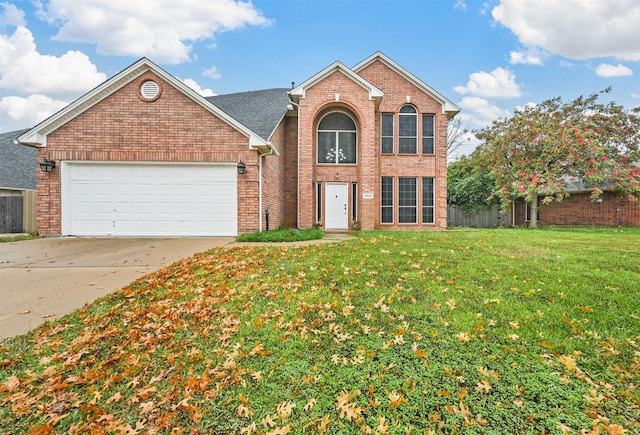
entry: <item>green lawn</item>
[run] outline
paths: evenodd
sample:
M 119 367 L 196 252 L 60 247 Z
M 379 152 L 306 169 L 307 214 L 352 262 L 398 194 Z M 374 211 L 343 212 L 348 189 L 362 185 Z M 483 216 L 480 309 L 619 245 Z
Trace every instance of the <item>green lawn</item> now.
M 442 232 L 364 232 L 354 241 L 297 247 L 245 246 L 217 249 L 183 261 L 141 279 L 121 291 L 30 334 L 0 344 L 0 433 L 89 433 L 181 433 L 295 434 L 304 433 L 353 434 L 457 433 L 468 434 L 640 433 L 640 229 L 453 230 Z

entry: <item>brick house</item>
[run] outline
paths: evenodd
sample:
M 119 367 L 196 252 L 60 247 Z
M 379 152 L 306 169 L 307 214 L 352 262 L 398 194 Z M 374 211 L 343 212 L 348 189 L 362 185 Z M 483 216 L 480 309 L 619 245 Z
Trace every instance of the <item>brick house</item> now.
M 571 190 L 570 196 L 559 202 L 554 202 L 547 204 L 539 203 L 538 218 L 538 224 L 542 226 L 640 226 L 640 201 L 631 201 L 624 195 L 606 189 L 597 201 L 591 201 L 591 190 Z M 529 211 L 527 203 L 520 199 L 514 203 L 513 214 L 515 225 L 523 226 L 529 223 Z
M 38 230 L 41 235 L 185 236 L 231 236 L 280 226 L 307 228 L 317 225 L 329 231 L 349 231 L 356 225 L 363 229 L 442 229 L 446 227 L 446 142 L 448 121 L 459 111 L 458 107 L 379 51 L 350 69 L 338 61 L 292 89 L 272 89 L 204 98 L 144 57 L 19 137 L 19 141 L 38 148 L 37 162 L 48 160 L 56 163 L 50 172 L 38 171 Z

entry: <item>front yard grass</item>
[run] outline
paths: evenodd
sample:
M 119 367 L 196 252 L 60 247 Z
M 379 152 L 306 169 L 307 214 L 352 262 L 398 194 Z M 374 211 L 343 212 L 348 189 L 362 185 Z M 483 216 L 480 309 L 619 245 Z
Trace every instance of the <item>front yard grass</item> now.
M 0 343 L 0 433 L 120 433 L 167 433 L 171 432 L 261 434 L 312 433 L 343 434 L 456 433 L 471 434 L 640 433 L 640 297 L 640 229 L 548 230 L 463 230 L 440 232 L 364 232 L 354 241 L 298 247 L 242 246 L 217 249 L 182 261 L 142 278 L 120 291 L 29 334 Z

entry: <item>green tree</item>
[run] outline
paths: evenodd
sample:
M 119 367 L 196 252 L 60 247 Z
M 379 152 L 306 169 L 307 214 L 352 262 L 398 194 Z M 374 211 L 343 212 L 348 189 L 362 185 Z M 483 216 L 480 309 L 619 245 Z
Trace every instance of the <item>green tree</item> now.
M 577 181 L 592 187 L 592 200 L 598 199 L 605 187 L 623 193 L 631 199 L 637 199 L 640 195 L 640 152 L 639 148 L 640 132 L 640 107 L 628 111 L 613 102 L 603 104 L 598 102 L 599 95 L 611 91 L 608 89 L 585 98 L 581 96 L 570 102 L 564 102 L 558 97 L 518 111 L 510 118 L 495 120 L 492 125 L 475 134 L 483 142 L 478 149 L 480 165 L 488 167 L 496 180 L 499 198 L 505 207 L 517 198 L 523 198 L 529 203 L 531 210 L 530 227 L 537 227 L 538 198 L 542 196 L 542 202 L 560 201 L 568 196 L 567 187 Z
M 494 194 L 496 187 L 495 181 L 488 168 L 478 164 L 474 159 L 475 153 L 470 157 L 462 157 L 458 160 L 450 164 L 447 169 L 447 203 L 459 206 L 465 213 L 474 214 L 478 212 L 483 208 L 496 202 Z

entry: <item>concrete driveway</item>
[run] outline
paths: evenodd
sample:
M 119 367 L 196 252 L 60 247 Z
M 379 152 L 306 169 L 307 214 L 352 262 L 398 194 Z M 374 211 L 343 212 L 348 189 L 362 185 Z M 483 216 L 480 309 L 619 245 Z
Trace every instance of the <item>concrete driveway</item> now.
M 233 242 L 233 238 L 45 238 L 0 244 L 0 339 L 23 334 L 46 321 L 58 318 L 99 298 L 125 286 L 139 277 L 185 257 Z

